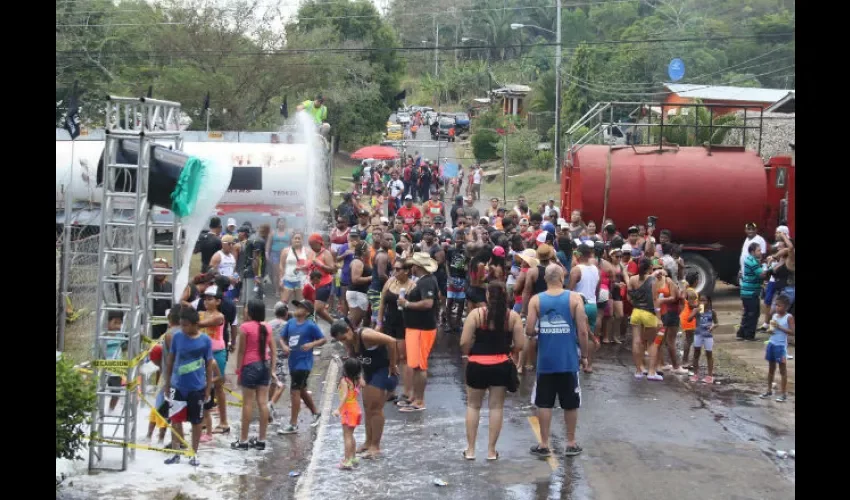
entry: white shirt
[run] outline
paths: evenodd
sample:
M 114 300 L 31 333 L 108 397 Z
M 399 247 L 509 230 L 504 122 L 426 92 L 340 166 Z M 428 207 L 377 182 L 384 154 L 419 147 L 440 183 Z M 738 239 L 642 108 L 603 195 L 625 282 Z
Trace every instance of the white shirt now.
M 473 183 L 476 184 L 480 184 L 481 182 L 481 169 L 476 169 L 474 173 L 473 174 Z
M 390 180 L 388 184 L 388 189 L 389 187 L 391 197 L 395 198 L 399 196 L 404 190 L 404 183 L 399 179 L 397 180 Z
M 760 244 L 762 254 L 766 254 L 767 248 L 766 241 L 761 236 L 757 234 L 752 239 L 746 238 L 743 245 L 739 261 L 739 271 L 742 272 L 744 265 L 746 259 L 749 254 L 748 249 L 751 243 L 755 242 Z

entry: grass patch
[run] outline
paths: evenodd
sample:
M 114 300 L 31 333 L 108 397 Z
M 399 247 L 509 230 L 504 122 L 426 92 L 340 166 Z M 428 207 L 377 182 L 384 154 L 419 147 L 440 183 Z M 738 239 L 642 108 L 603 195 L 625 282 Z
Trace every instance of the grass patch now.
M 552 178 L 552 172 L 528 170 L 513 177 L 507 177 L 507 199 L 514 202 L 519 195 L 524 195 L 533 209 L 550 198 L 554 198 L 556 201 L 560 200 L 559 189 L 560 185 L 555 183 Z M 501 198 L 503 193 L 503 182 L 501 176 L 497 176 L 492 182 L 485 183 L 482 189 L 482 198 L 488 198 L 494 196 Z M 495 164 L 490 168 L 496 168 Z

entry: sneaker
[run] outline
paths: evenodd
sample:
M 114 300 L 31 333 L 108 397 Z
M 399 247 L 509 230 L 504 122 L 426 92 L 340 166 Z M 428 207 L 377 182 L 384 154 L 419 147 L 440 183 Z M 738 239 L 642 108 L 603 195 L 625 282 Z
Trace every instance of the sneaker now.
M 769 398 L 774 394 L 770 391 L 767 392 L 760 395 L 759 396 L 760 399 L 765 399 Z
M 787 394 L 785 394 L 783 393 L 774 400 L 777 402 L 786 402 L 787 400 Z
M 273 424 L 276 418 L 277 417 L 275 408 L 271 402 L 270 401 L 268 405 L 269 407 L 269 423 Z
M 250 447 L 249 443 L 247 442 L 243 442 L 239 440 L 236 441 L 232 443 L 231 444 L 231 448 L 237 450 L 245 451 L 249 449 Z
M 298 427 L 290 424 L 285 427 L 278 430 L 278 434 L 282 435 L 286 435 L 293 434 L 298 432 Z
M 316 427 L 320 422 L 321 416 L 321 412 L 317 413 L 312 416 L 312 420 L 310 426 L 312 427 Z
M 259 441 L 259 440 L 255 438 L 251 438 L 248 442 L 249 447 L 261 451 L 265 450 L 266 445 L 265 441 Z
M 696 383 L 699 381 L 699 377 L 695 375 L 692 375 L 689 380 L 690 380 L 690 382 Z
M 712 376 L 707 376 L 703 378 L 703 382 L 707 384 L 713 384 L 714 382 L 714 377 Z
M 664 380 L 662 375 L 658 373 L 651 375 L 647 375 L 647 380 L 652 381 L 662 381 Z
M 200 438 L 200 442 L 203 443 L 207 443 L 213 440 L 213 436 L 210 434 L 202 434 Z
M 766 323 L 764 323 L 756 330 L 759 331 L 767 331 L 769 327 L 770 326 Z
M 181 458 L 179 454 L 176 454 L 171 457 L 165 460 L 164 463 L 168 465 L 177 464 L 179 464 Z
M 316 356 L 320 356 L 322 351 L 320 350 L 322 349 L 314 349 L 313 351 L 313 355 Z
M 189 463 L 191 466 L 196 467 L 200 466 L 200 463 L 198 458 L 196 457 L 198 456 L 194 456 L 190 459 Z

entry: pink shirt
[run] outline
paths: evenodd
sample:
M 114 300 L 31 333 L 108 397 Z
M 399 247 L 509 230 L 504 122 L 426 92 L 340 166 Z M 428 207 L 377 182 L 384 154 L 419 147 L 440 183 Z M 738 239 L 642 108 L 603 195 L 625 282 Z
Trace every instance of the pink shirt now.
M 261 361 L 260 356 L 259 344 L 260 338 L 259 323 L 255 321 L 251 321 L 242 324 L 241 327 L 245 336 L 246 348 L 243 360 L 242 367 L 255 362 Z M 267 339 L 271 339 L 272 335 L 272 330 L 268 323 L 264 322 L 267 332 Z M 268 361 L 271 355 L 267 345 L 265 360 Z

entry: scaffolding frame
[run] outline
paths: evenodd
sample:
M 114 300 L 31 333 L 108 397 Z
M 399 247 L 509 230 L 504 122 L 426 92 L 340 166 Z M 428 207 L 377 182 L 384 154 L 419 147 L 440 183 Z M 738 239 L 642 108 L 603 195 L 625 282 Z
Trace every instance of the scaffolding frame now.
M 126 470 L 130 459 L 134 459 L 139 407 L 139 391 L 144 391 L 144 378 L 137 384 L 144 352 L 142 348 L 143 333 L 150 337 L 151 326 L 167 319 L 153 316 L 153 301 L 159 299 L 174 300 L 173 293 L 154 293 L 154 277 L 158 275 L 171 276 L 174 284 L 181 265 L 183 235 L 179 218 L 168 224 L 154 222 L 148 197 L 150 160 L 155 139 L 173 139 L 177 150 L 182 150 L 179 127 L 180 103 L 155 99 L 108 96 L 106 106 L 106 140 L 103 159 L 103 198 L 98 253 L 98 286 L 96 316 L 97 320 L 93 352 L 95 360 L 106 360 L 107 343 L 125 345 L 130 366 L 125 371 L 94 366 L 97 402 L 92 418 L 89 448 L 89 470 Z M 122 141 L 138 141 L 139 151 L 136 164 L 120 163 L 116 160 Z M 121 469 L 108 466 L 104 461 L 103 448 L 122 448 Z M 114 310 L 124 315 L 121 331 L 108 331 L 108 315 Z M 169 268 L 153 268 L 157 252 L 172 252 Z M 172 245 L 156 245 L 156 230 L 172 230 Z M 114 397 L 124 401 L 120 414 L 114 415 L 107 411 L 107 399 Z M 109 375 L 126 375 L 126 383 L 117 388 L 108 386 Z M 123 232 L 132 234 L 131 246 L 118 246 L 115 236 Z M 108 443 L 103 442 L 105 426 L 113 426 L 115 430 Z M 131 205 L 129 218 L 126 209 Z

